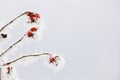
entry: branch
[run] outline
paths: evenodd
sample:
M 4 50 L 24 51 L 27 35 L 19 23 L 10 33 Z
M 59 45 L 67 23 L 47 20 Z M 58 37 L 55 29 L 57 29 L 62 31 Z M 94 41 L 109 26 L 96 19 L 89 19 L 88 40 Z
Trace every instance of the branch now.
M 25 12 L 21 14 L 9 22 L 0 29 L 0 32 L 4 29 L 9 25 L 11 24 L 16 20 L 27 13 L 28 12 Z
M 12 61 L 4 64 L 1 66 L 6 66 L 16 62 L 24 58 L 31 57 L 35 57 L 45 55 L 51 55 L 48 53 L 44 53 L 40 54 L 30 55 L 23 56 Z
M 11 47 L 13 47 L 23 40 L 26 34 L 24 34 L 24 36 L 20 38 L 17 42 L 13 43 L 10 47 L 9 45 L 9 48 L 5 50 L 5 51 L 0 54 L 0 58 L 2 56 L 6 53 L 11 49 L 13 48 Z

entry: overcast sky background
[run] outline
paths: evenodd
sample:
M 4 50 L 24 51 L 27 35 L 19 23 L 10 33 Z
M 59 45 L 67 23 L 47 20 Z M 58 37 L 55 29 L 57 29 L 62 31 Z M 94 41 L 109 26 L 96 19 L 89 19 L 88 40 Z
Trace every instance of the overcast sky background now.
M 46 51 L 51 52 L 62 53 L 67 63 L 65 69 L 62 70 L 64 71 L 58 72 L 55 77 L 51 70 L 43 65 L 41 60 L 36 62 L 31 65 L 27 66 L 29 67 L 21 66 L 17 67 L 18 74 L 20 79 L 23 80 L 120 80 L 120 72 L 119 65 L 120 65 L 119 61 L 120 45 L 120 1 L 118 0 L 1 0 L 0 5 L 0 21 L 6 23 L 10 20 L 14 18 L 16 16 L 22 13 L 22 12 L 30 10 L 30 11 L 39 12 L 43 17 L 45 21 L 47 27 L 44 32 L 44 39 L 40 41 L 30 44 L 26 44 L 22 47 L 18 47 L 20 48 L 14 53 L 18 53 L 16 56 L 20 56 L 20 53 L 24 54 L 25 53 L 35 52 L 36 50 L 41 51 Z M 11 40 L 3 45 L 8 47 L 10 42 L 14 42 L 19 35 L 23 35 L 23 31 L 24 25 L 21 23 L 24 23 L 23 19 L 22 19 L 17 21 L 20 23 L 15 22 L 17 23 L 10 26 L 16 28 L 19 28 L 9 32 L 13 35 L 12 40 Z M 15 56 L 12 56 L 12 58 L 15 58 Z

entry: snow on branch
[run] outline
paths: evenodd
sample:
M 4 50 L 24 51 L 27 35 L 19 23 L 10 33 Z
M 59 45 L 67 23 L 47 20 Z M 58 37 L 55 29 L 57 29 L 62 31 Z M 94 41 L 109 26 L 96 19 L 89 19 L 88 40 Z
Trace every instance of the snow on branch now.
M 65 62 L 63 57 L 62 59 L 62 56 L 58 55 L 54 55 L 50 53 L 36 53 L 28 55 L 24 55 L 20 57 L 9 62 L 7 60 L 8 56 L 7 58 L 5 54 L 9 53 L 7 52 L 9 51 L 17 45 L 27 39 L 27 41 L 30 41 L 32 38 L 32 40 L 36 39 L 40 39 L 42 38 L 42 34 L 45 27 L 44 28 L 44 23 L 41 18 L 41 17 L 38 13 L 30 12 L 32 11 L 28 11 L 24 12 L 18 16 L 16 17 L 5 25 L 0 29 L 0 37 L 1 41 L 3 38 L 3 40 L 9 37 L 6 36 L 10 34 L 6 34 L 2 32 L 5 28 L 6 28 L 16 20 L 24 15 L 26 15 L 29 19 L 30 20 L 26 22 L 28 23 L 32 23 L 35 25 L 30 26 L 29 30 L 19 39 L 10 46 L 4 51 L 0 53 L 0 80 L 4 79 L 5 80 L 17 80 L 17 77 L 15 72 L 16 72 L 14 64 L 28 63 L 32 62 L 32 61 L 37 59 L 41 57 L 39 56 L 44 56 L 46 57 L 47 55 L 47 59 L 46 62 L 49 66 L 50 67 L 53 69 L 55 69 L 55 71 L 61 70 L 64 66 Z
M 23 16 L 23 15 L 27 15 L 29 18 L 28 24 L 29 23 L 38 23 L 39 25 L 39 22 L 37 22 L 39 18 L 40 20 L 41 16 L 37 13 L 32 12 L 28 11 L 25 12 L 16 17 L 5 25 L 0 29 L 0 38 L 7 38 L 7 34 L 1 33 L 1 32 L 11 24 L 16 20 Z
M 11 24 L 16 20 L 27 13 L 28 12 L 25 12 L 21 14 L 9 22 L 4 26 L 0 29 L 0 32 L 4 29 L 9 25 Z
M 29 55 L 23 56 L 12 61 L 7 63 L 3 64 L 3 66 L 7 66 L 20 60 L 26 58 L 31 57 L 35 57 L 45 55 L 51 55 L 48 53 L 43 53 L 41 54 Z
M 22 16 L 26 14 L 29 18 L 30 19 L 29 23 L 31 23 L 36 22 L 39 17 L 40 19 L 40 15 L 37 13 L 32 12 L 28 11 L 27 11 L 25 12 L 24 12 L 18 16 L 16 17 L 5 25 L 0 29 L 0 32 L 7 27 L 9 27 L 7 26 L 13 23 L 13 22 Z
M 3 52 L 0 54 L 0 58 L 1 57 L 11 49 L 13 48 L 11 47 L 13 47 L 17 44 L 22 41 L 25 36 L 25 35 L 22 37 L 17 41 L 10 46 L 8 47 L 10 48 L 8 48 Z
M 22 37 L 17 41 L 10 46 L 3 52 L 0 54 L 0 58 L 1 57 L 10 50 L 16 45 L 21 42 L 22 42 L 22 41 L 25 37 L 30 38 L 36 39 L 37 38 L 41 37 L 41 35 L 43 31 L 42 30 L 43 26 L 39 28 L 39 26 L 37 27 L 31 27 L 29 31 L 26 32 L 23 36 L 24 37 Z

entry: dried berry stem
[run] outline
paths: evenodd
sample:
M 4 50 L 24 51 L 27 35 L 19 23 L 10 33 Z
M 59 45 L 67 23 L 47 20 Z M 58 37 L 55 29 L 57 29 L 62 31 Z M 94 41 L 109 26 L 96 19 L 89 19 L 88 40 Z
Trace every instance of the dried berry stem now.
M 13 47 L 19 43 L 23 40 L 26 34 L 25 33 L 23 37 L 22 37 L 17 41 L 10 46 L 8 47 L 10 48 L 8 48 L 3 52 L 0 54 L 0 57 L 4 55 L 6 53 L 11 49 L 13 48 L 11 47 Z
M 25 12 L 21 14 L 9 22 L 0 29 L 0 32 L 6 28 L 7 26 L 11 24 L 16 20 L 27 13 L 28 12 Z
M 16 62 L 24 58 L 31 57 L 35 57 L 45 55 L 51 55 L 48 53 L 38 53 L 40 54 L 30 55 L 23 56 L 12 61 L 4 64 L 1 66 L 6 66 Z

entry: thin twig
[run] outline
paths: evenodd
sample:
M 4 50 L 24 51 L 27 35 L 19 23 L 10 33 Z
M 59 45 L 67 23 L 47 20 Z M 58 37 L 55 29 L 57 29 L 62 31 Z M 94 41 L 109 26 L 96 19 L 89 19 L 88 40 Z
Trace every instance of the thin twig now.
M 0 57 L 4 55 L 6 53 L 11 49 L 13 48 L 11 47 L 13 47 L 23 40 L 26 34 L 25 33 L 23 37 L 22 37 L 17 41 L 10 46 L 8 47 L 10 48 L 8 48 L 3 52 L 0 54 Z
M 2 75 L 1 71 L 2 73 L 1 68 L 0 66 L 0 80 L 2 80 L 1 77 L 1 73 Z
M 0 32 L 4 29 L 9 25 L 11 24 L 16 20 L 27 13 L 28 12 L 25 12 L 21 14 L 9 22 L 0 29 Z
M 4 64 L 1 66 L 6 66 L 16 62 L 24 58 L 31 57 L 35 57 L 43 55 L 51 55 L 48 53 L 41 53 L 41 54 L 29 55 L 23 56 L 12 61 Z

